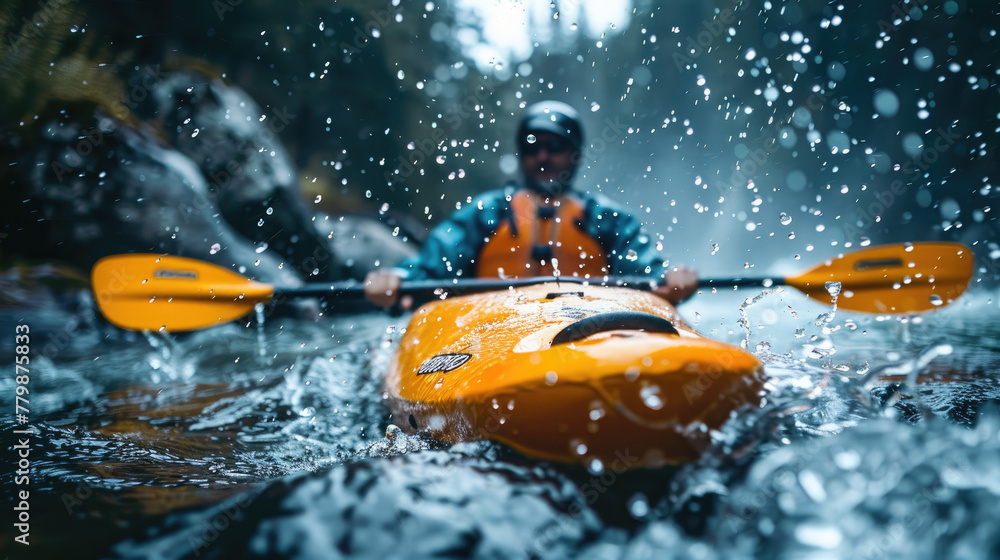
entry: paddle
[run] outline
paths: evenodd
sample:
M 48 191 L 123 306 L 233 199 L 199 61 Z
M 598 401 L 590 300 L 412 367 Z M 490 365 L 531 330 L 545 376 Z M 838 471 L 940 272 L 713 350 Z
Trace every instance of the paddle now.
M 919 242 L 888 245 L 863 249 L 825 261 L 796 276 L 772 279 L 762 278 L 719 280 L 704 280 L 698 283 L 700 287 L 724 285 L 733 286 L 787 285 L 795 288 L 809 297 L 830 304 L 835 293 L 838 308 L 875 313 L 910 313 L 930 310 L 951 303 L 966 291 L 973 274 L 974 255 L 970 249 L 962 244 L 942 242 Z M 839 290 L 830 284 L 840 282 Z
M 98 306 L 109 321 L 119 327 L 132 330 L 190 331 L 226 322 L 248 315 L 258 303 L 301 297 L 318 297 L 326 300 L 363 298 L 363 285 L 356 281 L 283 288 L 250 280 L 228 269 L 189 258 L 150 254 L 126 254 L 103 258 L 93 268 L 91 280 Z M 830 304 L 832 298 L 827 283 L 841 283 L 837 305 L 844 309 L 881 313 L 908 313 L 928 310 L 950 303 L 966 290 L 973 273 L 973 254 L 966 246 L 953 243 L 914 243 L 867 248 L 826 261 L 794 277 L 782 278 L 701 279 L 698 287 L 709 288 L 784 285 L 792 286 L 813 298 Z M 520 279 L 462 279 L 411 281 L 402 283 L 400 293 L 429 299 L 444 293 L 473 293 L 548 282 L 629 286 L 638 289 L 653 289 L 655 280 L 645 278 L 608 278 L 587 280 L 573 277 L 535 277 Z

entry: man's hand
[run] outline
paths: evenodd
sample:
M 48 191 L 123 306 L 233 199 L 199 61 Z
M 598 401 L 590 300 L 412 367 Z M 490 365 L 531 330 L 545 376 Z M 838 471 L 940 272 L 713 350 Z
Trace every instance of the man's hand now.
M 398 302 L 402 309 L 409 310 L 412 306 L 413 300 L 411 296 L 399 297 L 399 289 L 403 279 L 391 269 L 381 269 L 369 272 L 364 281 L 364 291 L 366 299 L 370 302 L 385 309 L 392 307 Z
M 654 290 L 657 295 L 676 305 L 691 297 L 697 289 L 698 283 L 698 275 L 695 269 L 683 265 L 679 265 L 671 270 L 666 276 L 665 282 Z

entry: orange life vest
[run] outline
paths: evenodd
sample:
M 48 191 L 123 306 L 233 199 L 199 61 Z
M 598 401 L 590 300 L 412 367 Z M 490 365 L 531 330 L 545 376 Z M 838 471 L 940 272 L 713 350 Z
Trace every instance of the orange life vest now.
M 524 190 L 514 194 L 510 203 L 510 213 L 479 253 L 476 270 L 477 277 L 525 277 L 554 275 L 553 258 L 557 263 L 559 275 L 567 276 L 602 276 L 608 274 L 607 258 L 598 242 L 578 226 L 584 215 L 584 208 L 580 201 L 570 195 L 547 199 L 536 193 Z

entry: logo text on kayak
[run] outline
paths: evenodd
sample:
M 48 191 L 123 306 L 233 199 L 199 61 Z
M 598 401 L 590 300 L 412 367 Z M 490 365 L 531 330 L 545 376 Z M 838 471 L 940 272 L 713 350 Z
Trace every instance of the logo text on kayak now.
M 449 372 L 463 365 L 471 359 L 473 355 L 460 353 L 454 354 L 444 354 L 435 356 L 422 363 L 417 372 L 418 375 L 429 374 L 439 372 Z
M 192 279 L 196 280 L 198 277 L 197 272 L 193 271 L 183 270 L 157 269 L 154 273 L 155 277 L 160 278 L 169 278 Z

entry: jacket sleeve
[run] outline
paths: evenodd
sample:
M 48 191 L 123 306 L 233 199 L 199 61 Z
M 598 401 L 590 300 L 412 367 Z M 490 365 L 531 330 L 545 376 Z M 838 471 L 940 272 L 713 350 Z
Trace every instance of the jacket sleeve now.
M 418 254 L 401 262 L 396 268 L 403 278 L 410 280 L 429 279 L 441 279 L 459 277 L 474 277 L 477 257 L 488 237 L 498 228 L 500 222 L 506 214 L 509 204 L 504 191 L 498 190 L 484 193 L 458 210 L 431 230 L 423 246 Z
M 606 252 L 610 273 L 614 275 L 631 275 L 663 278 L 667 270 L 664 259 L 651 238 L 644 230 L 640 221 L 621 205 L 601 195 L 588 194 L 582 198 L 585 202 L 584 227 L 589 234 L 594 237 Z

